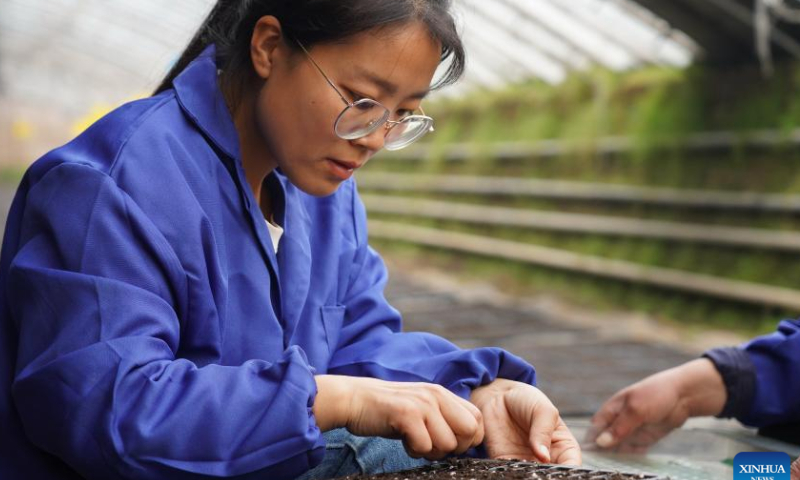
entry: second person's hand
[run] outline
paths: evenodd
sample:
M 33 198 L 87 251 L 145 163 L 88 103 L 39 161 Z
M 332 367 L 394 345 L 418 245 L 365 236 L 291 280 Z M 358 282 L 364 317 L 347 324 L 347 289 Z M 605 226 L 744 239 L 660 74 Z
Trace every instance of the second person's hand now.
M 588 435 L 587 441 L 595 443 L 600 448 L 630 453 L 643 453 L 652 445 L 693 416 L 715 415 L 721 412 L 727 395 L 722 379 L 711 361 L 707 359 L 697 359 L 680 366 L 657 373 L 635 384 L 621 390 L 604 403 L 592 419 L 593 426 Z

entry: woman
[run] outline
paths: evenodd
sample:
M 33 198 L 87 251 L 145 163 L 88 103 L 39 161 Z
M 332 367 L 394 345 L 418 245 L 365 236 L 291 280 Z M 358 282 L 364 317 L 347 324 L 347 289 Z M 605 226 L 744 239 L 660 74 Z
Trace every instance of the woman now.
M 0 260 L 0 287 L 4 292 L 1 421 L 10 428 L 0 441 L 9 478 L 169 479 L 210 477 L 265 478 L 324 478 L 347 473 L 402 469 L 480 446 L 487 455 L 531 458 L 562 463 L 580 463 L 579 447 L 548 399 L 536 387 L 533 367 L 496 347 L 464 351 L 429 333 L 401 333 L 400 316 L 383 298 L 386 272 L 380 257 L 367 244 L 366 216 L 351 175 L 382 148 L 402 148 L 430 130 L 433 122 L 420 108 L 439 63 L 451 56 L 453 61 L 440 86 L 458 79 L 464 65 L 463 49 L 445 0 L 255 0 L 219 2 L 155 96 L 118 108 L 67 145 L 47 154 L 28 170 L 12 205 Z

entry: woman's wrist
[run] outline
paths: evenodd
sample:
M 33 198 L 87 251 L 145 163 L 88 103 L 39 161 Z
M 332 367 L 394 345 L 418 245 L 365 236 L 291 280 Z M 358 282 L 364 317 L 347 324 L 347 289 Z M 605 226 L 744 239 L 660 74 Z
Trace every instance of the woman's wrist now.
M 712 416 L 717 415 L 723 410 L 727 397 L 727 391 L 722 377 L 716 368 L 713 362 L 705 358 L 700 358 L 686 363 L 674 369 L 674 374 L 677 381 L 678 396 L 685 404 L 690 416 Z
M 317 386 L 317 394 L 312 409 L 315 416 L 317 425 L 323 432 L 326 431 L 346 426 L 348 422 L 351 403 L 352 399 L 351 390 L 348 386 L 346 381 L 347 377 L 334 375 L 316 375 L 315 379 Z
M 517 382 L 506 379 L 499 378 L 487 384 L 478 387 L 472 390 L 469 401 L 479 407 L 482 405 L 485 400 L 495 395 L 499 392 L 509 390 L 514 387 Z

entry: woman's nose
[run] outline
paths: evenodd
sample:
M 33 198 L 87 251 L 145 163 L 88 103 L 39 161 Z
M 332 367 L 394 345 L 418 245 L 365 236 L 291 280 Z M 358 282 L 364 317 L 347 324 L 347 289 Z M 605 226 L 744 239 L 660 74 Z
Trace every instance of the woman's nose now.
M 384 148 L 386 129 L 384 125 L 380 128 L 378 128 L 373 132 L 368 135 L 351 141 L 354 144 L 363 148 L 376 152 Z

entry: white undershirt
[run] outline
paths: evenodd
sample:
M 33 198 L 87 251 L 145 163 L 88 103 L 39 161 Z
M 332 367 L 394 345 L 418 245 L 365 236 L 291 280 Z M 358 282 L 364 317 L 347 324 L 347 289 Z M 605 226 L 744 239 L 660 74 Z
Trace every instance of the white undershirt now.
M 284 232 L 283 228 L 277 225 L 274 225 L 265 218 L 265 220 L 272 242 L 275 254 L 277 254 L 278 250 L 278 246 L 280 239 Z

